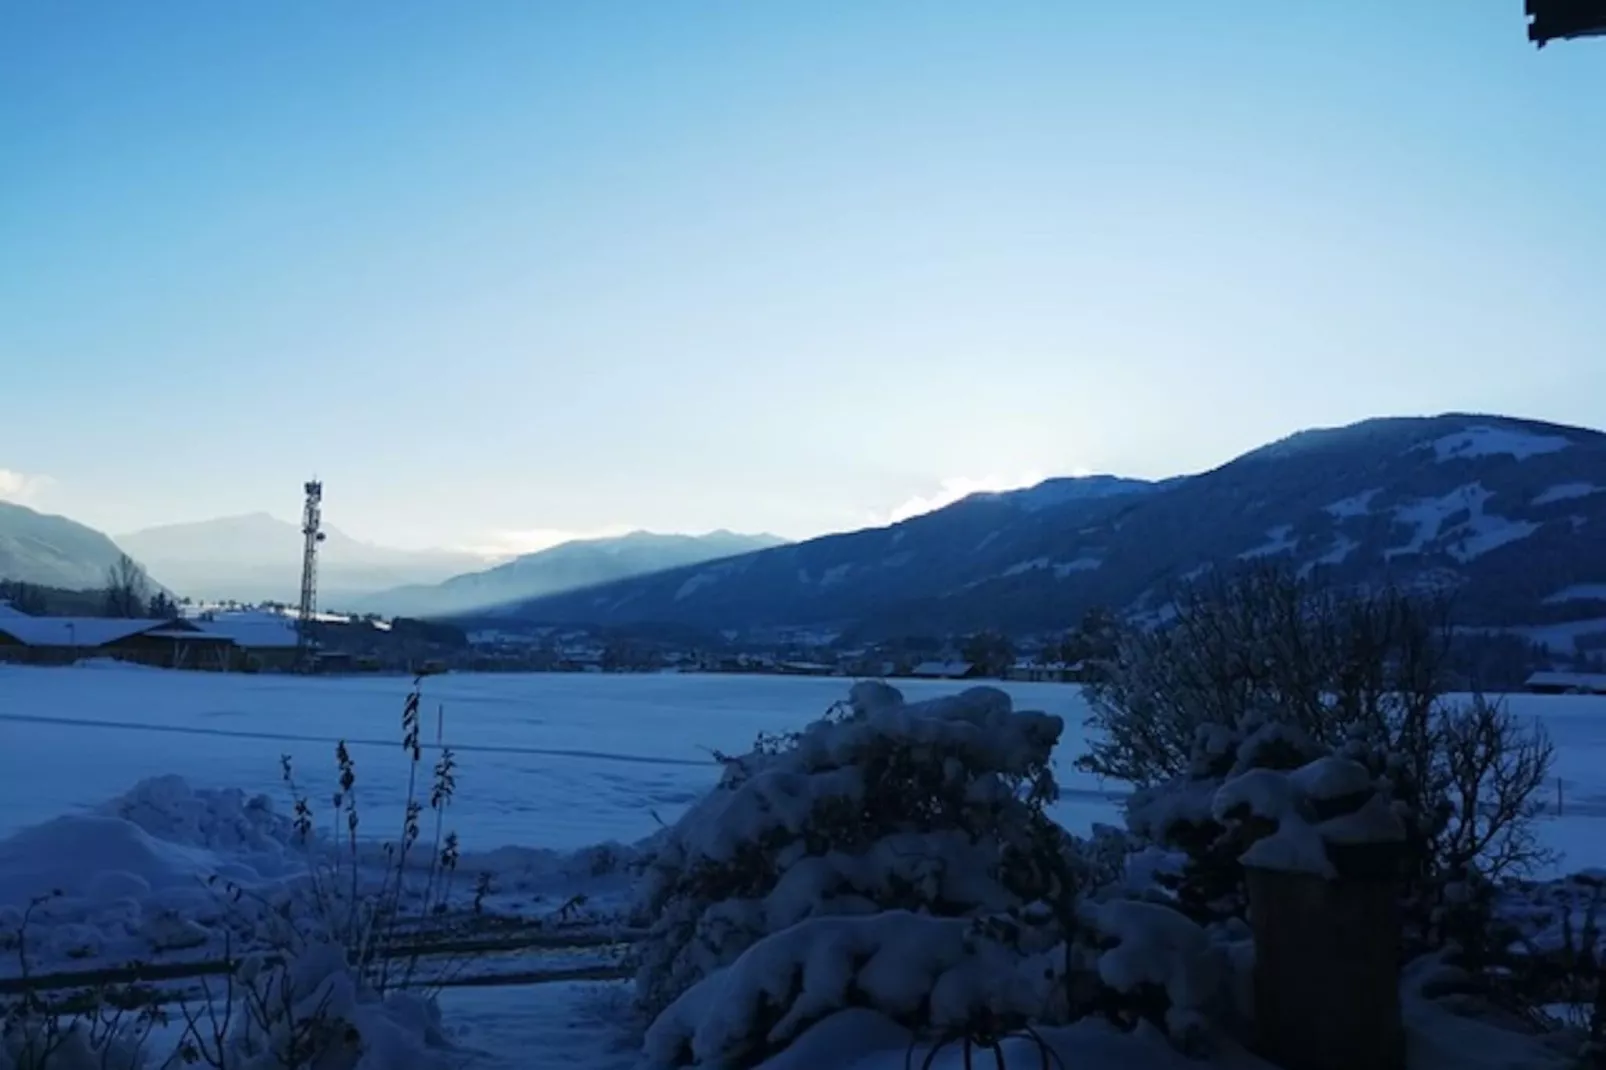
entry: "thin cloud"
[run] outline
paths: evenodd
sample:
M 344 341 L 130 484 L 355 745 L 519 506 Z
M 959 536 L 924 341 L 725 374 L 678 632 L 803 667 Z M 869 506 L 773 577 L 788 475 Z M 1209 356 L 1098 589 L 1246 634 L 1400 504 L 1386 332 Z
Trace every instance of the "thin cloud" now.
M 0 500 L 6 500 L 20 504 L 28 504 L 36 499 L 39 493 L 53 481 L 48 476 L 27 474 L 0 467 Z
M 616 537 L 629 533 L 636 529 L 623 525 L 613 525 L 586 531 L 543 528 L 492 532 L 484 542 L 459 548 L 464 551 L 492 559 L 508 558 L 538 552 L 566 542 Z

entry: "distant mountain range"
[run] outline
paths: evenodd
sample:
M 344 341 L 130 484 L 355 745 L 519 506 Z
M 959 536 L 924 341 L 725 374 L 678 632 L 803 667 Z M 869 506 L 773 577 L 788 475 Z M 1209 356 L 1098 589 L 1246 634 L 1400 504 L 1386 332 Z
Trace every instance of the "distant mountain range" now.
M 700 536 L 655 534 L 641 531 L 614 538 L 574 541 L 524 556 L 486 570 L 457 576 L 438 584 L 401 587 L 359 599 L 354 608 L 391 615 L 436 616 L 461 615 L 509 603 L 541 597 L 659 571 L 731 557 L 783 544 L 785 540 L 769 535 L 741 535 L 722 530 Z
M 499 611 L 499 618 L 540 624 L 675 625 L 724 630 L 786 627 L 847 630 L 868 635 L 941 635 L 992 627 L 1018 632 L 1067 628 L 1095 604 L 1137 613 L 1162 613 L 1178 581 L 1253 559 L 1278 559 L 1304 571 L 1320 568 L 1337 583 L 1387 580 L 1454 590 L 1460 618 L 1468 624 L 1529 625 L 1606 618 L 1606 434 L 1497 416 L 1372 419 L 1349 427 L 1299 433 L 1199 475 L 1153 483 L 1102 476 L 1054 480 L 1026 490 L 973 496 L 946 508 L 888 527 L 822 538 L 521 603 Z
M 299 597 L 303 537 L 299 525 L 260 513 L 204 521 L 168 525 L 117 536 L 115 542 L 179 593 L 202 600 L 227 599 L 249 602 L 269 600 L 294 603 Z M 471 554 L 437 550 L 407 551 L 365 543 L 328 527 L 319 555 L 319 601 L 322 606 L 339 611 L 349 609 L 354 601 L 385 589 L 408 583 L 434 583 L 485 565 L 484 559 Z
M 876 636 L 947 635 L 994 627 L 1018 633 L 1064 629 L 1095 605 L 1141 614 L 1162 614 L 1178 582 L 1246 561 L 1272 559 L 1346 583 L 1386 580 L 1452 590 L 1463 623 L 1572 637 L 1606 630 L 1606 434 L 1492 415 L 1383 419 L 1293 435 L 1202 474 L 1155 482 L 1100 476 L 1051 480 L 1026 490 L 974 495 L 946 508 L 895 525 L 787 544 L 771 536 L 635 534 L 566 544 L 490 568 L 471 554 L 387 550 L 330 531 L 321 553 L 320 604 L 327 608 L 535 625 L 667 626 L 734 633 L 793 628 Z M 124 549 L 172 591 L 193 597 L 293 601 L 298 590 L 301 537 L 297 525 L 261 514 L 151 529 L 112 539 L 71 520 L 0 502 L 0 577 L 62 588 L 96 588 Z
M 77 590 L 100 588 L 106 584 L 108 571 L 123 552 L 110 538 L 100 532 L 64 517 L 40 513 L 23 506 L 0 501 L 0 579 L 21 580 L 41 586 Z
M 779 537 L 718 531 L 698 536 L 636 532 L 619 537 L 569 542 L 489 567 L 481 556 L 445 551 L 404 551 L 361 542 L 328 527 L 319 553 L 319 603 L 329 610 L 438 617 L 462 614 L 671 568 L 702 563 L 783 544 Z M 125 551 L 176 594 L 203 600 L 276 601 L 292 603 L 298 598 L 303 541 L 299 526 L 262 513 L 157 527 L 111 538 L 83 524 L 0 501 L 0 578 L 71 590 L 103 587 L 108 569 Z

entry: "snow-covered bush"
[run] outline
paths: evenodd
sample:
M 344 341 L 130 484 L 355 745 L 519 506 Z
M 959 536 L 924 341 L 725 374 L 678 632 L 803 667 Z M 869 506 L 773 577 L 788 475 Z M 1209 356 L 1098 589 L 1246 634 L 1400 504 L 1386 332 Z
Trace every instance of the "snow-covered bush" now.
M 746 948 L 728 967 L 712 972 L 684 992 L 658 1016 L 647 1033 L 645 1051 L 650 1066 L 749 1064 L 783 1046 L 820 1018 L 848 1007 L 870 1007 L 892 1018 L 941 1030 L 962 1028 L 983 1014 L 995 1020 L 1027 1020 L 1045 1013 L 1054 994 L 1060 960 L 1045 927 L 1023 949 L 987 935 L 986 928 L 964 919 L 899 910 L 858 916 L 817 916 L 767 936 Z
M 818 1019 L 851 1008 L 870 1008 L 907 1026 L 932 1045 L 974 1040 L 983 1048 L 1000 1034 L 1101 1011 L 1129 1023 L 1145 1018 L 1192 1034 L 1220 996 L 1224 973 L 1205 930 L 1168 905 L 1122 901 L 1117 885 L 1127 862 L 1125 837 L 1108 828 L 1088 842 L 1071 837 L 1042 813 L 1056 793 L 1049 758 L 1063 727 L 1058 717 L 1014 710 L 1006 694 L 990 687 L 914 704 L 886 684 L 861 683 L 839 710 L 794 735 L 767 738 L 750 754 L 726 759 L 723 782 L 670 830 L 644 871 L 637 908 L 652 926 L 637 950 L 637 1001 L 654 1018 L 645 1042 L 652 1065 L 748 1065 L 789 1043 Z
M 642 1006 L 655 1014 L 712 972 L 731 964 L 758 940 L 815 916 L 867 914 L 899 908 L 957 919 L 1010 910 L 1040 899 L 1049 891 L 1041 873 L 1013 860 L 1031 853 L 1046 833 L 1042 805 L 1057 794 L 1049 759 L 1064 725 L 1057 716 L 1013 710 L 1007 694 L 988 687 L 913 705 L 884 683 L 860 683 L 853 688 L 847 707 L 786 740 L 765 742 L 751 754 L 726 760 L 723 781 L 672 828 L 642 877 L 637 908 L 653 924 L 639 948 L 637 991 Z

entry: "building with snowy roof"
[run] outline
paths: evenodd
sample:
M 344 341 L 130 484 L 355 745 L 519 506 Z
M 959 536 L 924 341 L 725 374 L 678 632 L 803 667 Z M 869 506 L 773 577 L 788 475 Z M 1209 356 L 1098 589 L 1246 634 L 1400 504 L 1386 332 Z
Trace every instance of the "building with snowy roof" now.
M 85 658 L 104 657 L 165 667 L 231 668 L 233 643 L 224 637 L 208 635 L 184 620 L 68 617 L 35 617 L 18 614 L 0 617 L 0 659 L 38 664 L 68 664 Z
M 299 656 L 299 635 L 297 621 L 283 614 L 263 611 L 241 611 L 224 613 L 209 613 L 188 619 L 184 622 L 208 635 L 227 639 L 239 652 L 242 665 L 252 668 L 292 668 Z
M 1530 692 L 1545 694 L 1606 694 L 1606 674 L 1595 673 L 1539 671 L 1530 675 L 1525 682 L 1525 689 Z
M 976 666 L 967 661 L 954 661 L 930 660 L 919 663 L 910 671 L 912 677 L 942 679 L 964 679 L 976 675 Z

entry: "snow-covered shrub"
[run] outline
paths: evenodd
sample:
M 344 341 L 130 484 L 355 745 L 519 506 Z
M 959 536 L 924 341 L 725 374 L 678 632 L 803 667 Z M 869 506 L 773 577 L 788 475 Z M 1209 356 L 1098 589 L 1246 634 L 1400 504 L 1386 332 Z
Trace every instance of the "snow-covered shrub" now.
M 787 739 L 768 741 L 748 755 L 726 760 L 722 783 L 673 826 L 643 874 L 636 905 L 652 925 L 638 952 L 637 993 L 642 1006 L 655 1013 L 763 938 L 814 917 L 904 909 L 957 919 L 1004 911 L 1041 899 L 1048 890 L 1041 873 L 1011 860 L 1032 853 L 1048 825 L 1041 806 L 1057 794 L 1049 759 L 1064 725 L 1057 716 L 1013 710 L 1007 694 L 988 687 L 913 705 L 885 683 L 862 683 L 853 687 L 847 708 Z
M 769 1052 L 783 1047 L 817 1019 L 848 1007 L 870 1007 L 897 1020 L 943 1030 L 961 1028 L 983 1014 L 997 1020 L 1028 1019 L 1043 1014 L 1054 995 L 1060 960 L 1045 927 L 1024 948 L 996 939 L 970 920 L 898 910 L 858 916 L 817 916 L 764 937 L 747 947 L 730 965 L 699 980 L 660 1013 L 647 1033 L 644 1051 L 651 1066 L 750 1065 Z
M 1049 759 L 1064 725 L 1056 716 L 1014 710 L 1006 694 L 988 687 L 912 705 L 885 683 L 860 683 L 840 710 L 794 735 L 763 740 L 749 755 L 726 759 L 722 783 L 672 827 L 643 871 L 636 907 L 651 927 L 636 949 L 638 1002 L 656 1018 L 653 1046 L 666 1060 L 733 1046 L 762 1047 L 791 1037 L 790 1025 L 844 1006 L 843 999 L 875 1004 L 886 990 L 874 973 L 861 984 L 848 982 L 886 940 L 899 940 L 920 926 L 952 954 L 905 984 L 926 985 L 911 1008 L 895 1001 L 881 1008 L 920 1025 L 936 977 L 972 955 L 1026 957 L 1030 947 L 1058 944 L 1074 915 L 1075 885 L 1099 869 L 1041 810 L 1057 794 Z M 796 974 L 763 979 L 762 999 L 733 995 L 761 981 L 758 965 L 797 957 Z M 800 932 L 839 942 L 809 959 Z M 704 1019 L 712 991 L 726 1010 L 723 1026 Z M 818 970 L 829 974 L 831 999 L 817 1001 Z M 692 1042 L 698 1031 L 721 1030 L 741 1037 Z
M 1119 885 L 1128 860 L 1126 836 L 1106 828 L 1086 842 L 1070 836 L 1041 812 L 1056 791 L 1048 762 L 1063 725 L 1056 717 L 1013 710 L 1006 695 L 990 687 L 914 704 L 886 684 L 857 684 L 843 708 L 799 733 L 765 740 L 751 754 L 727 758 L 723 782 L 670 830 L 644 871 L 637 908 L 652 926 L 637 950 L 637 1001 L 653 1018 L 645 1044 L 651 1065 L 750 1065 L 787 1044 L 818 1019 L 851 1008 L 870 1008 L 909 1027 L 930 1047 L 955 1044 L 986 1048 L 1002 1034 L 1100 1011 L 1128 1024 L 1144 1019 L 1174 1026 L 1179 1037 L 1195 1032 L 1223 992 L 1219 955 L 1203 929 L 1167 904 L 1124 901 Z

